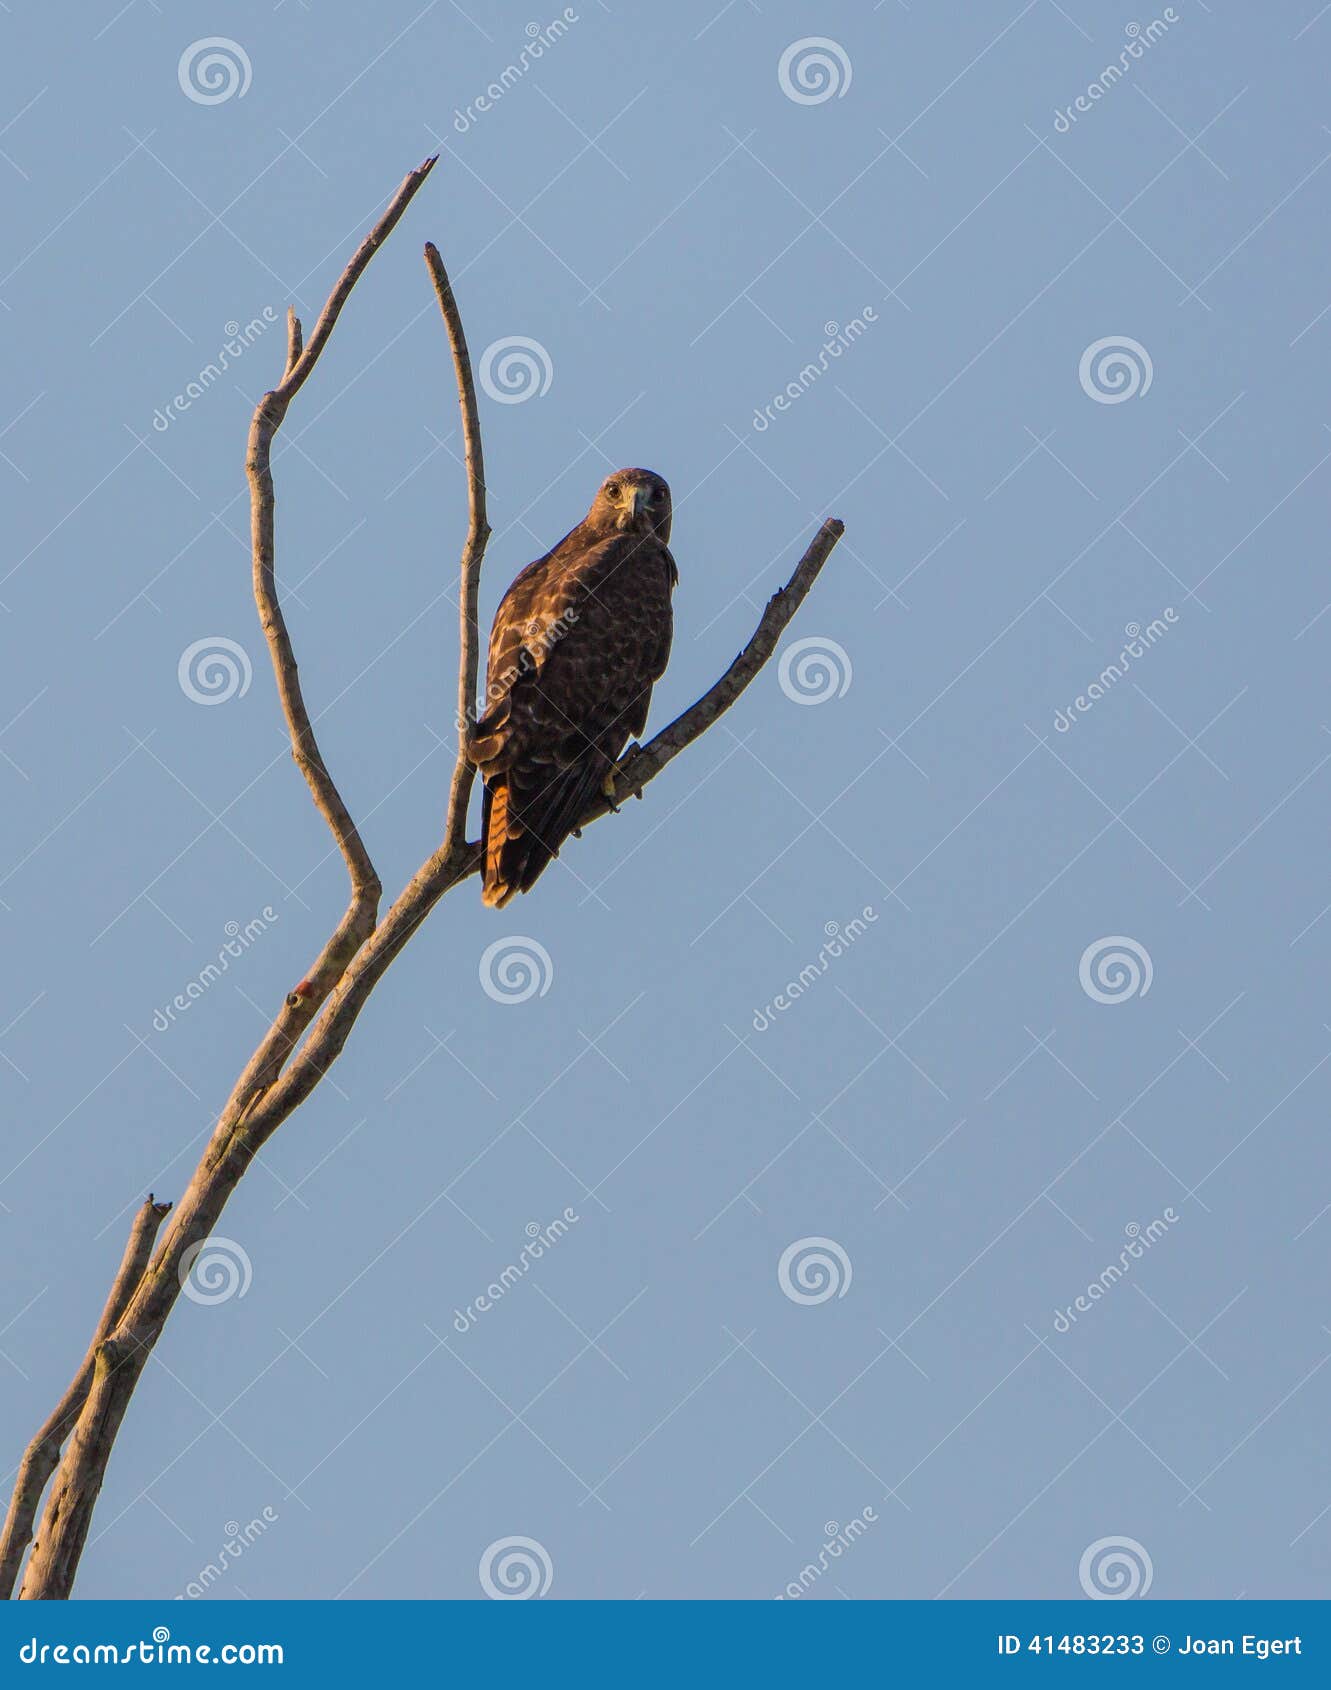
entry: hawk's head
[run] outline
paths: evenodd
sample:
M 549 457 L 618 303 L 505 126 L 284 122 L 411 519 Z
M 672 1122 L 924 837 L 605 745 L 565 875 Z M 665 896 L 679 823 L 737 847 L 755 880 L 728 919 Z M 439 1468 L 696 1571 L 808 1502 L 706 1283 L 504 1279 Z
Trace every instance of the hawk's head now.
M 631 531 L 643 534 L 653 533 L 664 543 L 668 543 L 671 525 L 672 507 L 669 486 L 663 478 L 650 470 L 638 468 L 625 468 L 610 475 L 603 483 L 588 513 L 587 523 L 599 532 Z

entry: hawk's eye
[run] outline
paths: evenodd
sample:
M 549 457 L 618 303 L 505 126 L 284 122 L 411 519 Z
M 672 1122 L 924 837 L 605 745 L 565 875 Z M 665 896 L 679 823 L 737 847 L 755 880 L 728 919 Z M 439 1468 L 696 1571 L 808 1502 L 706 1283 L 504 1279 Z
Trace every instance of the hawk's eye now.
M 651 496 L 651 501 L 653 504 L 660 503 L 664 497 L 664 490 L 658 487 L 653 490 Z
M 606 484 L 605 491 L 606 495 L 612 500 L 617 500 L 622 490 L 621 485 L 617 482 L 610 482 Z

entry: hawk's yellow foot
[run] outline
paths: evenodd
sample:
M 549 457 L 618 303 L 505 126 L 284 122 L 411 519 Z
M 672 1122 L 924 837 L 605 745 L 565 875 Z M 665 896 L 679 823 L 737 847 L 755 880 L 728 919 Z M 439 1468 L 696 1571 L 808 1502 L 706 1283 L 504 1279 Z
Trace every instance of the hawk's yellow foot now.
M 625 762 L 612 759 L 608 770 L 601 783 L 601 792 L 610 806 L 612 813 L 618 813 L 618 807 L 614 801 L 615 786 L 618 780 L 626 776 Z M 626 761 L 642 748 L 635 740 L 627 749 L 624 755 Z M 642 799 L 641 785 L 631 789 L 632 796 Z

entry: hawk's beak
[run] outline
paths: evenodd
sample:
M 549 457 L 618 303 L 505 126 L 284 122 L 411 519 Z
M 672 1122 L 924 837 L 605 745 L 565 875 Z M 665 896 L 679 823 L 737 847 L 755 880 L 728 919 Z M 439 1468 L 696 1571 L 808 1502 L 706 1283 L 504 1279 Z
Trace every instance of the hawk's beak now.
M 648 505 L 650 493 L 648 488 L 640 486 L 632 486 L 623 501 L 617 520 L 617 526 L 623 530 L 635 524 L 641 511 Z

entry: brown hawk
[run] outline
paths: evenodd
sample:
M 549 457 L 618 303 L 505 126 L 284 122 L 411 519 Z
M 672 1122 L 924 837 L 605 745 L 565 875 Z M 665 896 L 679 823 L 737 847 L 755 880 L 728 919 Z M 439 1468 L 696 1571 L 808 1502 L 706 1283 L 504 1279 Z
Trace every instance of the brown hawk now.
M 628 741 L 645 728 L 653 685 L 666 669 L 672 638 L 671 592 L 679 576 L 668 546 L 672 512 L 669 485 L 652 471 L 629 467 L 606 478 L 584 520 L 550 551 L 519 574 L 498 607 L 489 642 L 487 687 L 481 713 L 469 737 L 469 757 L 484 779 L 482 818 L 483 903 L 502 908 L 516 893 L 528 891 L 616 771 L 616 760 Z

